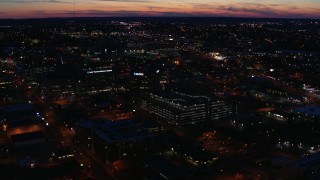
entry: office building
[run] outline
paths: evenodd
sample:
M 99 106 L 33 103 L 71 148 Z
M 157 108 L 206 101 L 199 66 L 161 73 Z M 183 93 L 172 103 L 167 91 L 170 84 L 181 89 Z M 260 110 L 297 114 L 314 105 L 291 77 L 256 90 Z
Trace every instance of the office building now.
M 169 124 L 173 124 L 178 126 L 182 126 L 190 124 L 195 124 L 201 122 L 208 121 L 212 121 L 225 118 L 230 118 L 233 114 L 233 107 L 225 102 L 221 100 L 216 99 L 215 97 L 211 97 L 203 95 L 195 95 L 187 94 L 176 92 L 170 92 L 168 93 L 154 94 L 150 94 L 146 99 L 142 100 L 142 108 L 150 113 L 155 115 L 166 120 Z

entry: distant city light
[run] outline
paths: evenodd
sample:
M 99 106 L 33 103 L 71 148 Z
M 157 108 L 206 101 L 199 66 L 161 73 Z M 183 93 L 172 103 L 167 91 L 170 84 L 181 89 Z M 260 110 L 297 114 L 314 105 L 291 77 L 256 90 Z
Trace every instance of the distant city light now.
M 109 69 L 105 70 L 101 70 L 91 71 L 87 71 L 87 74 L 92 74 L 101 73 L 108 72 L 112 72 L 112 69 Z M 79 82 L 80 82 L 80 81 L 79 80 Z

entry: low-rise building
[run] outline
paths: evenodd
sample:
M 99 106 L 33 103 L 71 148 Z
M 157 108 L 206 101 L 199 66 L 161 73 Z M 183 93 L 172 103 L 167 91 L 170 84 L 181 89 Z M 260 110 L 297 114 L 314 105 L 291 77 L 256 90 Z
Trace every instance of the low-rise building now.
M 233 106 L 226 103 L 225 101 L 219 100 L 214 97 L 207 96 L 203 95 L 195 95 L 187 94 L 176 92 L 171 92 L 167 93 L 155 94 L 150 94 L 147 99 L 142 100 L 142 109 L 147 110 L 149 113 L 154 114 L 166 120 L 169 124 L 173 124 L 178 126 L 182 126 L 190 124 L 195 124 L 201 122 L 208 121 L 212 121 L 220 119 L 232 117 L 234 113 Z

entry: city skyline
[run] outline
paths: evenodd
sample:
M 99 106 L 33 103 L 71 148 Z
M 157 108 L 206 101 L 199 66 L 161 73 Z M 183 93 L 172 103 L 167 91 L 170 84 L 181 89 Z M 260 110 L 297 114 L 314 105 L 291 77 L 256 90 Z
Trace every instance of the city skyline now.
M 2 19 L 0 29 L 0 179 L 76 179 L 91 180 L 119 179 L 123 180 L 158 179 L 195 179 L 200 180 L 249 179 L 318 179 L 320 175 L 320 46 L 319 19 L 293 19 L 178 17 L 173 18 L 141 17 L 120 17 L 98 18 L 94 17 L 72 18 L 74 13 L 70 10 L 70 18 L 26 19 Z
M 236 0 L 225 2 L 218 1 L 200 0 L 195 2 L 190 0 L 181 1 L 145 0 L 96 0 L 92 1 L 84 0 L 0 0 L 0 19 L 12 19 L 35 18 L 62 17 L 74 17 L 74 11 L 76 17 L 126 17 L 149 16 L 172 17 L 243 17 L 266 18 L 320 18 L 320 1 L 312 0 L 299 1 L 295 0 L 289 1 L 284 0 L 278 1 L 268 1 Z

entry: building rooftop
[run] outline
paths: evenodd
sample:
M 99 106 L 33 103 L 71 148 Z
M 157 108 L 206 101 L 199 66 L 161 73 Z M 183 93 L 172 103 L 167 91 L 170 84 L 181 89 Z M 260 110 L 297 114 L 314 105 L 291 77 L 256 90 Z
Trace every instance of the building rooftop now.
M 12 104 L 14 105 L 9 105 L 1 107 L 1 109 L 5 111 L 7 113 L 13 113 L 21 111 L 34 111 L 35 109 L 33 105 L 31 104 Z
M 213 99 L 217 99 L 216 98 L 212 96 L 208 96 L 193 94 L 187 94 L 176 92 L 168 92 L 164 93 L 152 94 L 152 96 L 155 96 L 160 98 L 164 100 L 164 101 L 168 101 L 178 105 L 185 106 L 192 106 L 198 104 L 202 104 L 207 102 Z
M 137 140 L 141 139 L 145 139 L 153 136 L 153 134 L 151 133 L 146 129 L 138 125 L 131 120 L 113 121 L 106 119 L 101 118 L 101 119 L 96 118 L 94 119 L 88 119 L 79 121 L 79 126 L 86 129 L 90 129 L 98 136 L 102 139 L 109 143 L 117 142 L 121 141 L 122 142 Z
M 184 154 L 189 157 L 196 161 L 204 161 L 202 162 L 213 160 L 213 158 L 217 158 L 218 156 L 216 154 L 212 154 L 204 150 L 199 147 L 195 147 L 191 145 L 187 144 L 179 144 L 174 147 L 174 150 L 179 153 Z
M 8 126 L 8 128 L 20 127 L 21 126 L 33 125 L 40 124 L 38 125 L 44 124 L 44 121 L 43 121 L 39 119 L 33 119 L 27 118 L 25 119 L 21 119 L 13 121 L 9 121 L 7 122 Z
M 305 114 L 309 116 L 320 116 L 320 106 L 314 105 L 312 106 L 305 106 L 294 109 L 293 111 L 297 113 L 301 113 Z
M 12 141 L 15 142 L 19 142 L 28 141 L 36 139 L 40 139 L 44 138 L 44 134 L 40 131 L 36 131 L 38 132 L 31 132 L 22 134 L 12 135 Z
M 149 167 L 155 172 L 159 174 L 165 179 L 175 179 L 180 178 L 184 175 L 183 171 L 165 159 L 159 156 L 150 156 L 144 159 L 145 164 Z

